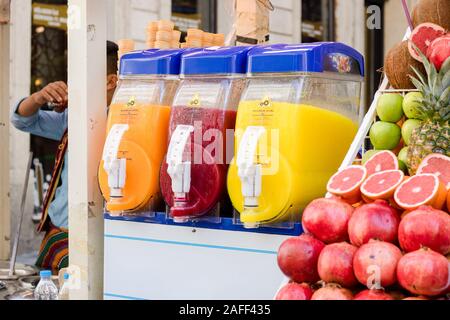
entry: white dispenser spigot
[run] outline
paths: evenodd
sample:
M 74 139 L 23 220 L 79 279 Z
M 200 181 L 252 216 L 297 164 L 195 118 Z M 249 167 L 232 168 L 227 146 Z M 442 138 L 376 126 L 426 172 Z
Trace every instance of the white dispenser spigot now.
M 106 140 L 102 158 L 104 162 L 104 169 L 108 175 L 108 183 L 110 190 L 110 198 L 119 198 L 123 197 L 123 188 L 125 187 L 126 177 L 126 159 L 118 159 L 118 150 L 124 134 L 129 130 L 129 126 L 126 124 L 116 124 L 111 129 Z
M 194 127 L 189 125 L 178 125 L 172 136 L 168 150 L 167 159 L 168 169 L 167 171 L 172 181 L 172 189 L 175 199 L 186 199 L 187 195 L 190 191 L 191 183 L 191 162 L 189 161 L 183 162 L 183 155 L 187 144 L 190 140 L 191 133 L 194 133 Z
M 251 126 L 246 129 L 238 149 L 237 160 L 238 174 L 241 180 L 242 186 L 242 193 L 244 197 L 244 207 L 249 208 L 254 208 L 259 206 L 258 198 L 260 197 L 262 189 L 262 164 L 255 164 L 255 157 L 258 145 L 258 142 L 261 137 L 266 131 L 265 127 L 255 126 Z

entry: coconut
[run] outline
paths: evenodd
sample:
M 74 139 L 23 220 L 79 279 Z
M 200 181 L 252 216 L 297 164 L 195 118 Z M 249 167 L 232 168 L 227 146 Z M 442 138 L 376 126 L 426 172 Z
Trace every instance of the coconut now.
M 420 0 L 414 8 L 412 14 L 412 19 L 415 28 L 420 24 L 428 22 L 437 24 L 447 30 L 450 30 L 450 0 Z
M 391 49 L 388 53 L 385 60 L 384 70 L 387 77 L 392 87 L 396 89 L 416 89 L 411 80 L 410 77 L 411 76 L 417 77 L 412 69 L 412 66 L 424 74 L 425 72 L 423 64 L 417 61 L 410 55 L 408 47 L 408 41 L 403 41 Z

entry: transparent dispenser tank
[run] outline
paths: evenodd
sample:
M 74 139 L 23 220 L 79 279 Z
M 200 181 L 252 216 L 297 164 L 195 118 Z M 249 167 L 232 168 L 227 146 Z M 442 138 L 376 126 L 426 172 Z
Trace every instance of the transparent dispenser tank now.
M 153 216 L 155 212 L 164 210 L 164 204 L 160 193 L 159 180 L 159 170 L 167 148 L 169 119 L 172 102 L 179 84 L 180 58 L 183 50 L 148 50 L 129 53 L 122 57 L 120 66 L 120 80 L 108 113 L 107 132 L 107 138 L 104 149 L 102 161 L 99 168 L 99 185 L 106 202 L 106 211 L 114 216 L 121 215 L 132 215 Z
M 160 179 L 162 193 L 169 210 L 169 215 L 175 222 L 180 223 L 201 218 L 218 221 L 220 215 L 232 217 L 232 208 L 226 190 L 226 177 L 229 163 L 233 155 L 234 131 L 237 107 L 246 82 L 245 78 L 248 47 L 235 47 L 233 48 L 209 48 L 199 52 L 183 54 L 182 59 L 181 76 L 182 82 L 175 98 L 171 112 L 168 154 L 163 162 Z
M 361 88 L 364 75 L 364 59 L 356 50 L 339 43 L 316 43 L 297 45 L 279 45 L 256 47 L 249 52 L 248 62 L 249 82 L 243 95 L 239 106 L 236 126 L 235 157 L 229 168 L 228 189 L 233 205 L 237 211 L 237 221 L 249 229 L 268 224 L 281 227 L 292 227 L 294 222 L 299 222 L 301 212 L 311 200 L 325 196 L 327 181 L 339 167 L 356 134 L 362 118 L 361 99 Z

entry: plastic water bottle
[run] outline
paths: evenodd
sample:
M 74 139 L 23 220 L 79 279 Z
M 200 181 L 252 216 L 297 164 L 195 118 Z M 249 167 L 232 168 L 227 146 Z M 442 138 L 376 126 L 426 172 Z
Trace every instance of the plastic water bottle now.
M 69 281 L 68 283 L 69 278 L 69 274 L 65 273 L 64 276 L 64 282 L 59 292 L 59 300 L 69 300 Z
M 58 290 L 56 286 L 53 282 L 51 278 L 52 274 L 51 271 L 45 270 L 40 272 L 40 277 L 41 279 L 36 288 L 34 292 L 34 296 L 35 300 L 58 300 Z

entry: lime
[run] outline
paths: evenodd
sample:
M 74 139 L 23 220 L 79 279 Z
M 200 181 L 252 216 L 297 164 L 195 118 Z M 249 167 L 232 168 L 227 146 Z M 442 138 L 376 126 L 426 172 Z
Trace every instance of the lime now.
M 362 158 L 362 162 L 363 166 L 368 160 L 370 160 L 371 157 L 380 152 L 382 152 L 382 150 L 369 150 L 365 152 Z
M 370 131 L 370 139 L 372 144 L 376 150 L 391 150 L 395 149 L 398 145 L 401 139 L 401 129 L 397 124 L 386 122 L 380 121 L 375 123 L 372 127 Z
M 384 94 L 379 98 L 377 106 L 377 112 L 378 116 L 382 121 L 395 123 L 401 120 L 403 116 L 403 109 L 402 107 L 403 103 L 403 99 L 402 95 L 398 94 L 390 93 L 386 93 L 388 94 Z
M 418 92 L 409 92 L 405 97 L 403 101 L 403 110 L 405 115 L 410 119 L 420 119 L 421 117 L 418 108 L 421 104 L 420 101 L 423 97 L 422 93 Z
M 408 156 L 408 147 L 405 147 L 399 152 L 398 157 L 400 170 L 407 172 L 407 167 L 408 159 L 407 154 Z
M 414 119 L 410 119 L 406 121 L 405 122 L 402 127 L 402 136 L 406 145 L 409 145 L 410 143 L 411 136 L 414 130 L 415 129 L 421 126 L 422 122 L 419 120 Z
M 401 161 L 405 163 L 407 163 L 408 147 L 405 147 L 399 152 L 398 159 Z

